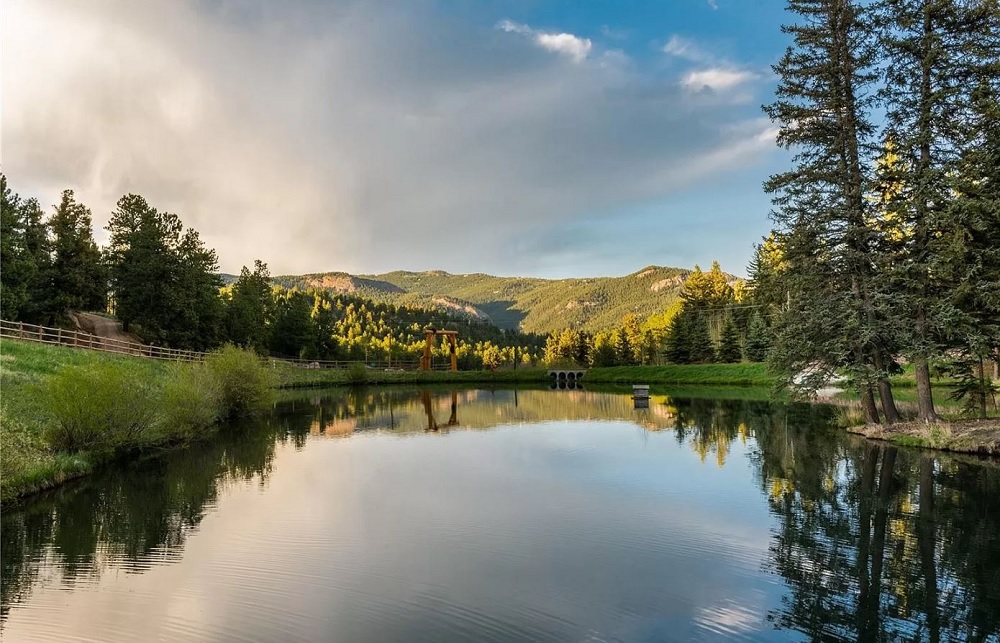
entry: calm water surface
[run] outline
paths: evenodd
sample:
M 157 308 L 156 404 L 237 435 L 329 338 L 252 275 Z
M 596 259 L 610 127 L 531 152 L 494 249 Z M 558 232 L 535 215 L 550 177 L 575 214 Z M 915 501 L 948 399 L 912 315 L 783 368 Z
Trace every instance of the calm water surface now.
M 1000 470 L 996 463 L 924 454 L 859 441 L 831 428 L 832 408 L 776 405 L 766 402 L 655 396 L 648 410 L 635 410 L 627 394 L 584 391 L 379 390 L 293 394 L 281 402 L 272 417 L 184 452 L 115 470 L 2 515 L 2 641 L 438 641 L 467 640 L 664 641 L 749 639 L 771 641 L 1000 640 Z

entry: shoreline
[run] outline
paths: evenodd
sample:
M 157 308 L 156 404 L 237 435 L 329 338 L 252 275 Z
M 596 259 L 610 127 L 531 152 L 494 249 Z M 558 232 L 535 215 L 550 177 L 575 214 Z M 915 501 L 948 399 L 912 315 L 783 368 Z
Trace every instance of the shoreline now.
M 547 367 L 528 367 L 515 370 L 437 371 L 390 371 L 366 370 L 363 377 L 349 369 L 310 369 L 284 367 L 275 369 L 279 389 L 309 388 L 360 385 L 426 384 L 550 384 Z M 777 380 L 768 371 L 765 363 L 717 364 L 713 363 L 654 366 L 633 366 L 589 368 L 580 382 L 585 386 L 592 384 L 648 384 L 694 386 L 746 386 L 769 387 Z
M 141 380 L 162 391 L 175 367 L 169 362 L 5 338 L 0 343 L 0 378 L 3 390 L 0 435 L 4 455 L 0 472 L 0 505 L 5 507 L 98 471 L 111 460 L 144 458 L 154 453 L 180 448 L 213 436 L 218 426 L 203 426 L 192 434 L 181 434 L 168 425 L 163 433 L 134 444 L 119 445 L 111 454 L 93 450 L 66 451 L 52 447 L 44 437 L 52 422 L 50 415 L 41 405 L 38 397 L 46 384 L 67 366 L 90 372 L 110 368 L 131 370 L 130 378 Z M 496 371 L 390 371 L 347 369 L 329 370 L 280 367 L 262 370 L 270 371 L 272 391 L 330 387 L 361 386 L 458 384 L 472 386 L 550 386 L 548 369 L 539 367 Z M 726 386 L 749 388 L 768 386 L 774 382 L 764 364 L 699 364 L 695 365 L 639 366 L 589 369 L 582 384 L 631 384 L 680 385 L 694 388 Z M 174 406 L 182 411 L 189 405 L 184 402 Z
M 981 456 L 1000 457 L 1000 418 L 945 420 L 930 424 L 917 421 L 903 422 L 890 425 L 867 425 L 853 426 L 846 429 L 848 433 L 874 440 L 886 441 L 901 446 L 916 447 L 948 452 L 972 454 Z

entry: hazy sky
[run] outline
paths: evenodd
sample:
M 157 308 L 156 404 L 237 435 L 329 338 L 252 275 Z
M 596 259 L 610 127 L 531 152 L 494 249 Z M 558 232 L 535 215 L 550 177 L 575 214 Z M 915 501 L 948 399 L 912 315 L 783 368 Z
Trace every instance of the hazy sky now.
M 219 252 L 223 270 L 232 272 L 260 257 L 269 263 L 272 274 L 336 270 L 366 273 L 400 269 L 554 276 L 625 274 L 649 264 L 685 266 L 718 258 L 729 272 L 742 273 L 755 241 L 768 230 L 768 202 L 760 183 L 784 162 L 760 105 L 771 100 L 776 81 L 769 67 L 784 48 L 782 0 L 543 1 L 405 0 L 377 2 L 302 0 L 4 0 L 2 7 L 2 166 L 14 190 L 50 205 L 64 188 L 73 188 L 102 228 L 121 194 L 139 192 L 158 208 L 175 212 Z

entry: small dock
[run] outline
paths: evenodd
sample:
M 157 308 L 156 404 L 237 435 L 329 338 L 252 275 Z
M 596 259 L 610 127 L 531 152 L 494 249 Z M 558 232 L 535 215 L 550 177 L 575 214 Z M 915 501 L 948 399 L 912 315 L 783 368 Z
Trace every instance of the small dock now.
M 650 397 L 649 390 L 650 388 L 648 384 L 636 384 L 632 386 L 632 401 L 633 399 L 635 409 L 644 409 L 649 408 L 649 401 Z

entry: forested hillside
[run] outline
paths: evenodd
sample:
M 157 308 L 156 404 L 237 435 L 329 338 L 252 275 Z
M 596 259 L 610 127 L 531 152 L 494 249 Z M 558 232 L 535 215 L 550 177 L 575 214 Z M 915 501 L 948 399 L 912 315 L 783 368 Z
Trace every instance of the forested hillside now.
M 685 269 L 651 266 L 627 276 L 549 280 L 537 278 L 499 277 L 483 274 L 456 275 L 441 271 L 413 272 L 399 271 L 376 275 L 351 275 L 344 273 L 327 273 L 277 277 L 275 281 L 287 287 L 318 288 L 360 296 L 380 302 L 448 310 L 453 313 L 489 320 L 501 328 L 516 329 L 531 333 L 548 333 L 567 328 L 591 332 L 605 331 L 617 327 L 625 316 L 631 314 L 643 319 L 661 313 L 678 302 L 683 282 L 691 271 Z

